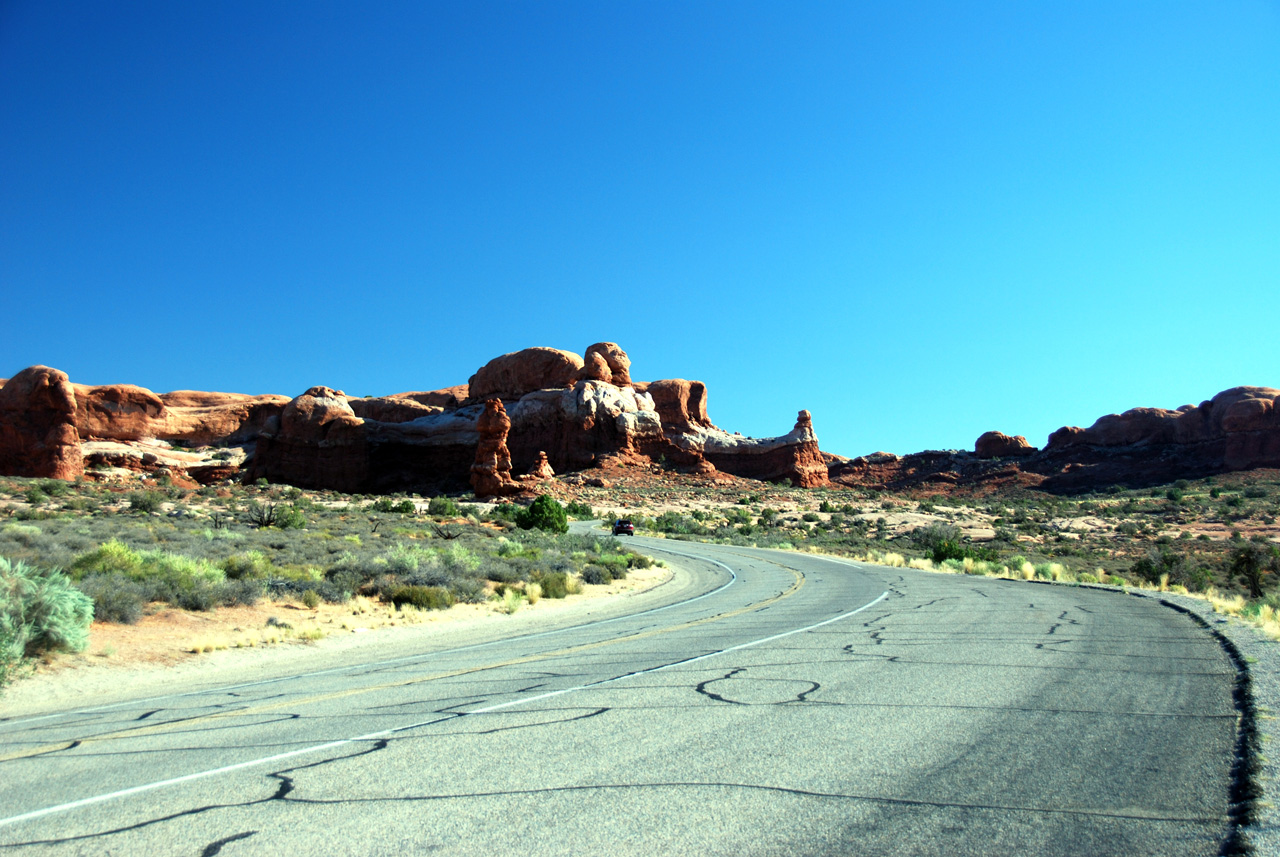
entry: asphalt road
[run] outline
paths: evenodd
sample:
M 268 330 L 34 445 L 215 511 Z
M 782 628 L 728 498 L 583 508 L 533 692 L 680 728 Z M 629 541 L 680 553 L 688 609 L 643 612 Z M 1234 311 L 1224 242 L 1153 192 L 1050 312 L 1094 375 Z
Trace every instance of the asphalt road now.
M 637 599 L 509 638 L 468 636 L 432 650 L 233 688 L 216 688 L 34 718 L 0 720 L 0 851 L 102 854 L 746 854 L 1216 855 L 1227 835 L 1230 765 L 1237 727 L 1231 664 L 1214 640 L 1185 616 L 1150 601 L 1094 590 L 879 568 L 797 554 L 635 538 L 636 545 L 681 567 L 679 579 Z

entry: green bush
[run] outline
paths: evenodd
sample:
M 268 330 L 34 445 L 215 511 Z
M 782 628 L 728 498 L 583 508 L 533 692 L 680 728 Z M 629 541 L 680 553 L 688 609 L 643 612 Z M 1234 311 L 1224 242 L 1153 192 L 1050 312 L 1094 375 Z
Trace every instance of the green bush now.
M 461 511 L 457 503 L 449 497 L 436 497 L 429 501 L 427 510 L 428 514 L 435 516 L 448 517 L 457 517 L 461 515 Z
M 567 516 L 579 520 L 594 520 L 596 516 L 593 510 L 589 505 L 576 501 L 572 501 L 565 508 Z
M 529 507 L 520 511 L 516 515 L 516 524 L 522 529 L 529 530 L 534 528 L 550 532 L 563 534 L 568 531 L 567 515 L 564 508 L 553 498 L 548 495 L 541 495 L 533 501 Z
M 394 501 L 388 497 L 381 497 L 372 504 L 371 510 L 377 512 L 388 513 L 411 514 L 416 513 L 416 507 L 412 500 L 406 498 L 399 501 Z
M 7 641 L 7 651 L 0 653 L 0 660 L 10 663 L 47 651 L 82 651 L 87 647 L 89 630 L 93 617 L 93 602 L 88 596 L 76 589 L 69 578 L 57 569 L 41 569 L 0 556 L 0 633 Z
M 562 599 L 568 596 L 568 578 L 566 572 L 551 572 L 543 575 L 537 582 L 541 585 L 543 597 L 551 599 Z
M 269 559 L 260 551 L 253 550 L 242 554 L 237 554 L 227 558 L 221 564 L 226 577 L 231 580 L 248 579 L 262 579 L 271 576 L 273 570 L 273 566 Z
M 143 513 L 152 513 L 158 511 L 166 496 L 159 491 L 139 491 L 130 493 L 127 498 L 131 510 Z
M 390 592 L 390 600 L 398 610 L 406 604 L 424 610 L 446 609 L 452 606 L 455 602 L 454 596 L 446 588 L 434 586 L 405 585 L 397 587 Z

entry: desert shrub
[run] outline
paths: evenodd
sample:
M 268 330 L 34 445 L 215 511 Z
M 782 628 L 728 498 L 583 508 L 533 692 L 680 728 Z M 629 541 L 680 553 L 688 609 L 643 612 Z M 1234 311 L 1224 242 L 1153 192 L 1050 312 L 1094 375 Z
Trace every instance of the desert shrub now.
M 646 523 L 646 527 L 655 531 L 681 535 L 704 535 L 709 534 L 710 530 L 690 517 L 672 511 L 668 511 L 661 514 Z
M 1088 572 L 1079 574 L 1077 579 L 1081 583 L 1098 583 L 1099 579 L 1094 575 Z
M 537 582 L 541 587 L 543 596 L 550 599 L 563 599 L 569 594 L 568 575 L 562 571 L 543 573 Z
M 127 497 L 130 509 L 135 512 L 146 513 L 158 512 L 165 499 L 165 495 L 159 491 L 149 490 L 132 492 Z
M 1186 585 L 1192 578 L 1192 570 L 1186 556 L 1170 549 L 1162 547 L 1153 549 L 1134 563 L 1130 570 L 1132 574 L 1150 583 L 1158 583 L 1162 575 L 1167 575 L 1167 580 L 1175 584 Z
M 429 501 L 427 510 L 428 514 L 435 516 L 448 517 L 457 517 L 461 515 L 461 511 L 458 505 L 453 499 L 446 497 L 435 497 Z
M 655 563 L 650 557 L 640 554 L 627 554 L 627 568 L 644 569 L 652 567 Z
M 252 550 L 242 554 L 237 554 L 227 558 L 221 564 L 226 577 L 230 580 L 251 579 L 262 579 L 271 575 L 273 569 L 272 562 L 260 551 Z
M 954 525 L 935 522 L 930 524 L 917 528 L 910 533 L 909 538 L 922 550 L 930 554 L 939 546 L 948 543 L 954 545 L 959 544 L 962 538 L 960 528 Z M 942 557 L 934 560 L 939 563 L 948 557 Z
M 281 529 L 302 529 L 306 527 L 306 517 L 300 508 L 291 505 L 278 511 L 276 526 Z
M 401 609 L 405 604 L 424 610 L 446 609 L 455 603 L 454 597 L 448 590 L 441 587 L 407 585 L 397 587 L 390 592 L 389 599 L 397 609 Z
M 262 581 L 254 579 L 227 580 L 221 585 L 219 593 L 219 602 L 226 606 L 252 606 L 260 601 L 266 592 Z
M 78 589 L 93 600 L 94 616 L 98 621 L 120 624 L 134 624 L 143 616 L 147 600 L 147 588 L 118 572 L 106 573 L 90 573 L 76 583 Z
M 515 522 L 518 514 L 520 513 L 521 509 L 518 505 L 510 503 L 499 503 L 494 506 L 488 515 L 489 519 L 504 521 Z
M 587 504 L 577 501 L 571 501 L 565 508 L 567 516 L 579 520 L 594 520 L 596 516 L 592 508 Z
M 484 603 L 488 597 L 488 592 L 481 581 L 471 578 L 460 578 L 451 581 L 448 590 L 458 603 L 471 604 Z
M 412 514 L 416 512 L 416 507 L 412 500 L 406 498 L 399 501 L 395 501 L 389 497 L 381 497 L 372 504 L 371 510 L 375 512 L 407 514 Z
M 307 589 L 302 594 L 302 603 L 309 609 L 316 609 L 321 602 L 321 598 L 317 592 L 313 589 Z
M 516 516 L 516 524 L 522 529 L 526 530 L 537 529 L 548 532 L 564 534 L 568 532 L 568 524 L 565 509 L 553 498 L 548 495 L 541 495 L 532 502 L 529 507 L 518 512 Z
M 584 583 L 594 585 L 604 585 L 612 582 L 613 578 L 610 569 L 599 565 L 592 564 L 585 567 L 581 572 L 581 576 Z
M 42 569 L 0 556 L 0 631 L 8 640 L 8 651 L 0 655 L 0 660 L 13 663 L 45 651 L 83 651 L 88 643 L 89 626 L 93 618 L 93 600 L 75 588 L 68 576 L 56 569 Z
M 133 578 L 143 565 L 138 553 L 114 538 L 93 550 L 77 558 L 71 565 L 71 570 L 74 576 L 90 573 L 98 573 L 103 574 L 120 573 Z

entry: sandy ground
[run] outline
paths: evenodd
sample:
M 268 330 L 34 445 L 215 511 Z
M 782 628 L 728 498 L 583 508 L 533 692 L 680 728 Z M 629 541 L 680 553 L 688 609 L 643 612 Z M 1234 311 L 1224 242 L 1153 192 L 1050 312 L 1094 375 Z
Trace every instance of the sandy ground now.
M 116 699 L 164 692 L 170 686 L 198 682 L 212 684 L 248 681 L 322 661 L 377 660 L 382 649 L 398 648 L 444 634 L 459 635 L 492 627 L 530 625 L 545 619 L 651 589 L 671 579 L 670 568 L 633 569 L 626 580 L 598 586 L 584 585 L 582 594 L 524 604 L 511 616 L 500 611 L 498 602 L 458 606 L 442 611 L 402 610 L 360 597 L 345 605 L 323 604 L 312 610 L 295 601 L 264 602 L 254 607 L 222 608 L 205 613 L 164 608 L 133 625 L 93 623 L 89 647 L 81 654 L 53 656 L 35 665 L 34 672 L 5 689 L 0 699 L 0 716 L 13 716 L 72 707 L 105 704 Z

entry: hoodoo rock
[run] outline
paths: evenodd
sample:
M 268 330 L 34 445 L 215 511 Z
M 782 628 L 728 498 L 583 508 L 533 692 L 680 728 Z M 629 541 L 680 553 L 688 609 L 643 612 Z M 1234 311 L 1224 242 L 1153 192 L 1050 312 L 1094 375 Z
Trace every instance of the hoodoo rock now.
M 1033 454 L 1037 451 L 1023 436 L 1009 436 L 997 431 L 988 431 L 978 438 L 975 445 L 975 454 L 980 458 L 984 459 L 1022 457 Z
M 84 466 L 76 424 L 77 403 L 74 388 L 65 373 L 45 366 L 33 366 L 13 375 L 0 390 L 0 474 L 73 480 L 83 474 Z
M 470 481 L 477 498 L 515 494 L 524 489 L 511 475 L 511 458 L 506 441 L 512 423 L 500 399 L 492 398 L 485 402 L 484 410 L 477 420 L 479 439 L 474 462 L 471 468 Z
M 549 462 L 545 451 L 539 451 L 537 460 L 528 473 L 528 477 L 534 480 L 548 480 L 554 478 L 555 473 Z

